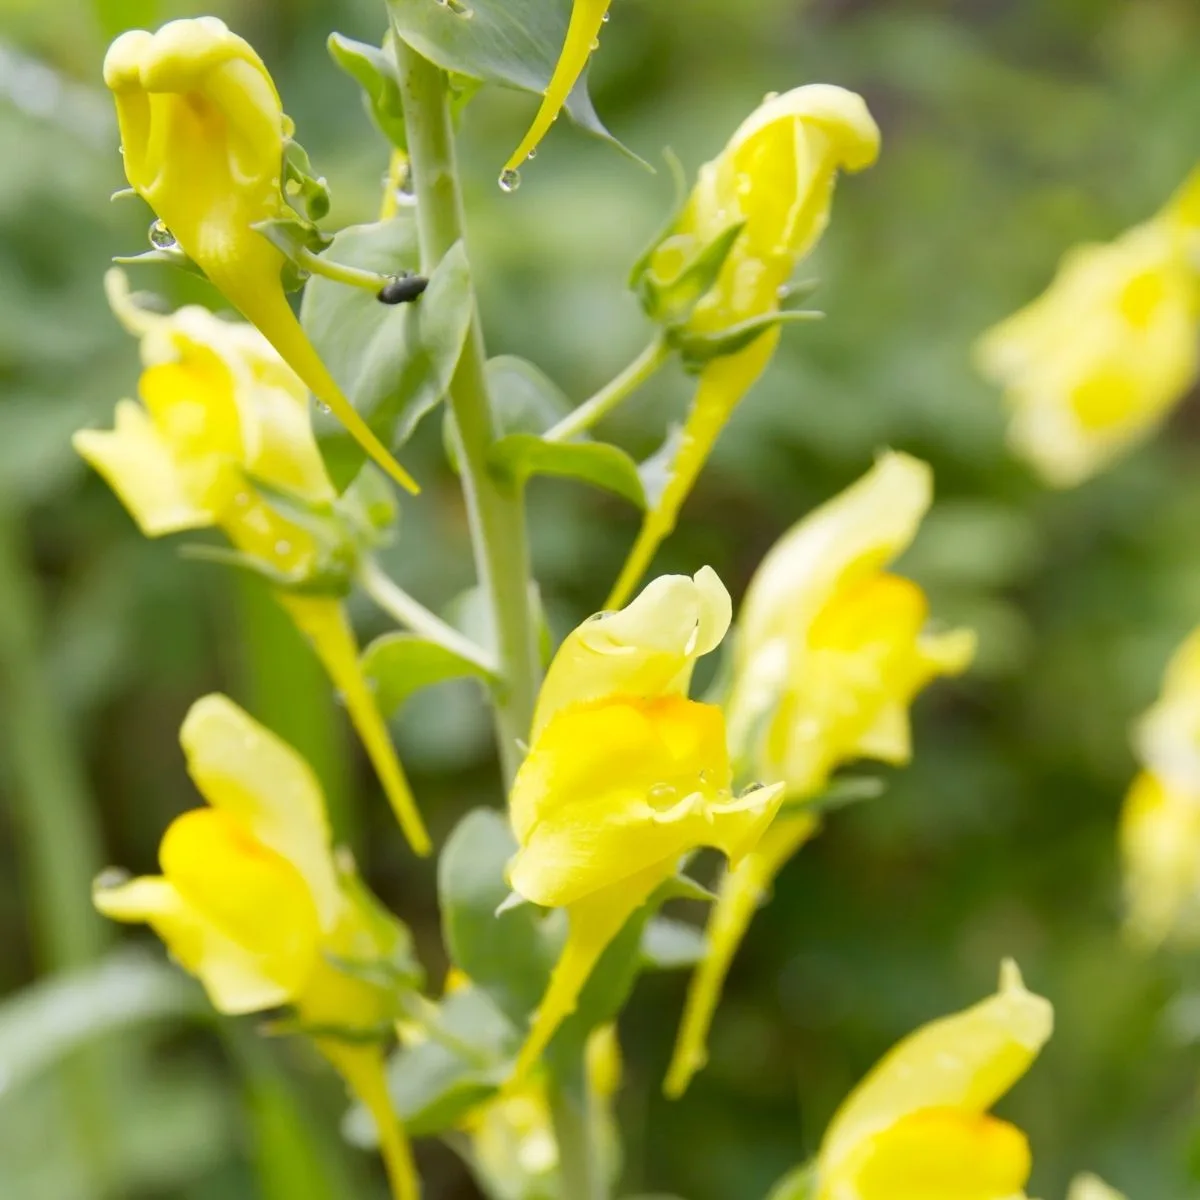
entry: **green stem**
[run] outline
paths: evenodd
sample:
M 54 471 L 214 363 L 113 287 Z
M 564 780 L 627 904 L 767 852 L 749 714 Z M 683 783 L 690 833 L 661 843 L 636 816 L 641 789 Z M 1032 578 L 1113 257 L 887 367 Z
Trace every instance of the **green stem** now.
M 374 560 L 368 559 L 359 570 L 359 582 L 378 607 L 407 629 L 463 658 L 490 674 L 498 674 L 497 665 L 483 649 L 439 617 L 410 595 L 385 573 Z
M 89 901 L 91 881 L 102 864 L 102 841 L 87 792 L 83 770 L 39 654 L 41 599 L 25 556 L 17 514 L 0 495 L 0 739 L 5 743 L 12 784 L 10 800 L 22 874 L 28 887 L 36 964 L 43 973 L 66 971 L 95 961 L 109 944 L 106 928 Z M 102 1045 L 76 1056 L 62 1071 L 62 1085 L 74 1123 L 73 1131 L 96 1194 L 110 1195 L 114 1187 L 117 1136 L 112 1126 L 108 1073 L 112 1066 Z
M 566 416 L 543 435 L 546 441 L 559 442 L 568 440 L 592 428 L 596 422 L 619 406 L 660 369 L 672 353 L 664 338 L 658 337 L 653 341 L 621 372 L 612 381 Z
M 537 639 L 531 602 L 530 567 L 523 498 L 518 485 L 500 479 L 488 469 L 488 454 L 499 433 L 487 390 L 485 371 L 486 353 L 477 310 L 448 394 L 452 431 L 455 437 L 480 586 L 490 601 L 503 685 L 493 701 L 500 755 L 507 782 L 511 782 L 523 756 L 522 745 L 529 735 L 540 674 Z M 465 233 L 445 72 L 420 56 L 397 35 L 395 44 L 408 137 L 423 268 L 427 276 Z
M 392 277 L 364 270 L 332 261 L 301 246 L 295 253 L 296 262 L 311 274 L 323 277 L 332 281 L 377 293 L 391 281 Z
M 591 1119 L 591 1099 L 582 1062 L 579 1069 L 568 1073 L 548 1072 L 547 1093 L 552 1122 L 559 1153 L 559 1167 L 562 1196 L 571 1200 L 608 1200 L 609 1190 L 594 1136 L 594 1123 Z

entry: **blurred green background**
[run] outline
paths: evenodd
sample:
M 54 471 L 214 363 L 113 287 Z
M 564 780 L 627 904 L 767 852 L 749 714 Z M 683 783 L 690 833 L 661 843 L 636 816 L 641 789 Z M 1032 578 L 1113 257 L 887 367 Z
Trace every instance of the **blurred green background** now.
M 921 454 L 936 466 L 939 503 L 902 568 L 928 586 L 936 615 L 980 629 L 981 659 L 968 679 L 938 686 L 917 705 L 917 758 L 881 799 L 845 812 L 788 868 L 745 945 L 713 1033 L 711 1066 L 679 1105 L 657 1095 L 685 983 L 675 975 L 644 980 L 623 1023 L 628 1192 L 672 1192 L 692 1200 L 752 1200 L 815 1147 L 834 1104 L 887 1046 L 918 1023 L 982 997 L 1007 953 L 1058 1009 L 1054 1041 L 999 1111 L 1029 1130 L 1036 1163 L 1030 1194 L 1058 1200 L 1076 1169 L 1095 1169 L 1139 1200 L 1200 1195 L 1199 972 L 1185 955 L 1137 956 L 1122 943 L 1113 824 L 1132 771 L 1128 725 L 1151 698 L 1170 649 L 1200 616 L 1200 418 L 1188 402 L 1154 443 L 1077 492 L 1051 495 L 1006 454 L 998 399 L 970 373 L 973 335 L 1041 289 L 1068 244 L 1110 236 L 1156 209 L 1198 156 L 1200 9 L 1193 0 L 687 0 L 617 0 L 592 72 L 597 103 L 614 132 L 648 159 L 670 144 L 694 170 L 766 92 L 820 79 L 863 91 L 885 132 L 880 164 L 839 186 L 833 225 L 817 257 L 826 322 L 790 334 L 770 374 L 737 414 L 659 565 L 690 572 L 711 562 L 738 595 L 762 553 L 797 516 L 859 475 L 884 444 Z M 104 928 L 89 908 L 89 879 L 108 862 L 146 871 L 170 817 L 195 803 L 175 740 L 186 706 L 206 689 L 226 689 L 313 757 L 373 885 L 415 928 L 434 979 L 441 970 L 431 867 L 412 861 L 309 654 L 258 587 L 142 539 L 116 500 L 69 450 L 72 429 L 109 421 L 113 402 L 134 387 L 137 353 L 105 308 L 100 279 L 110 255 L 143 249 L 149 212 L 107 196 L 122 184 L 113 117 L 98 74 L 106 40 L 123 27 L 212 10 L 226 16 L 267 58 L 303 141 L 334 188 L 333 225 L 373 218 L 386 154 L 350 83 L 325 56 L 328 31 L 377 40 L 383 24 L 377 0 L 246 0 L 203 8 L 164 0 L 0 0 L 0 1195 L 7 1200 L 331 1200 L 382 1195 L 374 1163 L 337 1143 L 338 1088 L 300 1046 L 255 1038 L 254 1021 L 216 1024 L 153 942 Z M 670 206 L 669 185 L 560 123 L 513 197 L 495 188 L 496 172 L 533 108 L 529 97 L 487 91 L 469 107 L 462 132 L 473 250 L 491 352 L 525 354 L 581 399 L 638 350 L 648 333 L 623 276 Z M 535 566 L 559 632 L 598 606 L 635 530 L 635 514 L 615 501 L 562 483 L 532 489 Z M 473 693 L 448 685 L 406 713 L 397 737 L 438 837 L 468 805 L 498 802 L 488 722 Z M 390 565 L 420 598 L 436 605 L 471 580 L 463 511 L 431 420 L 405 459 L 428 487 L 405 511 Z M 688 396 L 685 379 L 665 376 L 605 429 L 639 456 L 651 452 Z M 463 1200 L 476 1194 L 450 1154 L 423 1146 L 429 1200 Z M 180 299 L 184 283 L 164 275 L 143 281 Z

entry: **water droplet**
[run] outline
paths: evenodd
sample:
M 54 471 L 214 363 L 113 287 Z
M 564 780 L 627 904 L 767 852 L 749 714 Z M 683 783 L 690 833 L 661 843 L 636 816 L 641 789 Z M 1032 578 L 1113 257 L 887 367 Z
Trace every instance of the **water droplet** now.
M 519 172 L 511 168 L 507 168 L 501 174 L 498 181 L 500 189 L 508 194 L 514 192 L 519 188 L 521 180 Z
M 537 148 L 533 147 L 529 152 L 527 156 L 527 160 L 532 160 L 536 158 L 537 152 Z
M 285 539 L 280 539 L 275 543 L 274 552 L 280 556 L 286 556 L 291 552 L 292 548 L 291 543 Z
M 590 45 L 590 51 L 595 52 L 599 47 L 599 38 L 594 38 Z
M 742 788 L 738 793 L 738 798 L 743 798 L 758 790 L 766 786 L 761 781 L 753 781 Z
M 332 411 L 331 407 L 327 404 L 319 401 L 317 406 L 321 413 L 325 415 L 331 415 Z
M 787 300 L 791 294 L 791 287 L 787 284 L 782 284 L 777 288 L 776 295 L 778 300 L 783 301 Z
M 588 623 L 598 621 L 614 615 L 616 610 L 603 610 L 587 617 L 584 623 Z
M 234 498 L 235 505 L 242 508 L 247 507 L 250 503 L 250 497 L 247 492 L 241 491 L 236 494 Z
M 131 873 L 122 868 L 110 867 L 101 871 L 95 878 L 93 882 L 93 890 L 102 891 L 122 886 L 132 878 Z
M 171 250 L 177 248 L 177 240 L 166 225 L 161 219 L 156 219 L 150 226 L 148 235 L 151 246 L 156 249 L 163 250 Z
M 709 768 L 704 768 L 699 773 L 699 780 L 702 785 L 705 785 L 711 782 L 713 773 Z
M 672 806 L 678 799 L 678 792 L 674 785 L 667 783 L 657 783 L 647 792 L 647 800 L 650 805 L 659 809 L 666 809 Z
M 605 11 L 602 16 L 602 23 L 608 23 L 612 14 L 608 11 Z

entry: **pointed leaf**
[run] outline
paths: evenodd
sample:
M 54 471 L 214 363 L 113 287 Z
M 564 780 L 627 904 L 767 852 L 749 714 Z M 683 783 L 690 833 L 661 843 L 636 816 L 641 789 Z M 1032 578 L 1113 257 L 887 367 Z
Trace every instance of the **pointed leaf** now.
M 422 416 L 443 398 L 461 353 L 471 318 L 470 279 L 462 243 L 453 247 L 432 274 L 427 290 L 415 303 L 385 305 L 367 290 L 316 277 L 307 286 L 301 308 L 301 322 L 327 366 L 352 403 L 380 438 L 394 450 L 405 442 Z M 332 261 L 386 275 L 416 270 L 420 260 L 415 224 L 408 214 L 382 222 L 350 227 L 337 234 L 327 253 Z M 337 484 L 346 484 L 363 464 L 363 450 L 331 419 L 316 422 L 322 449 Z
M 364 106 L 378 128 L 395 147 L 405 149 L 407 145 L 399 82 L 393 58 L 387 49 L 354 40 L 335 32 L 329 35 L 327 47 L 335 64 L 354 79 L 363 90 Z
M 384 715 L 389 716 L 398 711 L 417 690 L 452 679 L 474 677 L 489 684 L 494 682 L 494 677 L 478 664 L 439 644 L 410 633 L 391 633 L 378 638 L 369 645 L 362 656 L 363 672 L 374 691 L 377 704 Z
M 454 4 L 420 0 L 387 0 L 395 31 L 421 55 L 445 69 L 485 82 L 501 84 L 541 96 L 549 82 L 564 44 L 573 0 L 457 0 Z M 619 146 L 597 116 L 588 92 L 585 72 L 569 98 L 566 111 L 582 129 Z
M 534 434 L 510 434 L 493 445 L 489 458 L 490 465 L 522 485 L 534 474 L 551 475 L 578 480 L 617 494 L 639 508 L 645 508 L 645 495 L 635 462 L 622 449 L 605 443 L 589 441 L 567 442 L 549 442 Z

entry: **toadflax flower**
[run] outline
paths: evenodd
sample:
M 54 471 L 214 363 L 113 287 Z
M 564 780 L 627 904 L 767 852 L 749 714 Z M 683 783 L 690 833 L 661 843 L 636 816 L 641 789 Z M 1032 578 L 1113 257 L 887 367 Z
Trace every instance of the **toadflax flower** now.
M 166 831 L 159 850 L 161 874 L 114 882 L 102 875 L 93 893 L 97 909 L 114 920 L 150 924 L 178 962 L 201 982 L 214 1006 L 224 1014 L 245 1014 L 289 1005 L 318 1047 L 374 1115 L 397 1200 L 416 1200 L 418 1191 L 407 1142 L 388 1101 L 381 1038 L 394 1014 L 391 990 L 338 964 L 394 965 L 407 953 L 407 933 L 369 899 L 354 875 L 333 857 L 323 795 L 307 762 L 223 695 L 209 695 L 194 703 L 180 729 L 190 775 L 210 806 L 183 813 Z
M 767 554 L 748 587 L 736 632 L 731 687 L 725 710 L 738 775 L 781 781 L 793 803 L 817 795 L 838 765 L 863 757 L 901 765 L 912 756 L 908 710 L 916 694 L 934 677 L 964 671 L 974 655 L 975 637 L 969 630 L 928 631 L 928 601 L 917 584 L 887 571 L 887 564 L 911 543 L 932 497 L 932 474 L 927 464 L 904 454 L 888 453 L 858 482 L 796 524 Z M 707 1033 L 731 961 L 757 907 L 781 868 L 817 828 L 817 818 L 799 802 L 780 815 L 754 850 L 723 878 L 709 925 L 709 949 L 693 980 L 677 1047 L 667 1079 L 667 1094 L 680 1095 L 704 1062 Z
M 1135 746 L 1143 768 L 1131 786 L 1120 818 L 1120 846 L 1123 863 L 1128 927 L 1135 940 L 1153 946 L 1169 938 L 1193 945 L 1200 937 L 1200 631 L 1194 630 L 1174 655 L 1166 671 L 1161 695 L 1139 723 Z
M 695 661 L 718 645 L 730 624 L 730 597 L 713 570 L 705 567 L 694 577 L 666 576 L 653 581 L 626 609 L 587 620 L 569 635 L 551 663 L 535 714 L 531 747 L 510 794 L 510 818 L 519 848 L 510 865 L 510 886 L 523 898 L 541 906 L 566 908 L 569 935 L 517 1065 L 517 1079 L 536 1061 L 563 1020 L 574 1010 L 579 993 L 601 954 L 631 915 L 675 874 L 684 855 L 701 846 L 714 846 L 735 862 L 752 848 L 778 808 L 782 787 L 754 787 L 735 797 L 721 709 L 686 698 Z
M 280 514 L 256 484 L 263 484 L 306 505 L 331 506 L 336 497 L 313 438 L 304 385 L 259 333 L 248 325 L 223 321 L 201 307 L 189 306 L 169 316 L 149 313 L 132 302 L 123 273 L 113 269 L 105 279 L 112 307 L 127 328 L 140 337 L 144 367 L 139 387 L 142 402 L 119 401 L 113 430 L 80 430 L 73 439 L 77 451 L 104 477 L 148 537 L 217 525 L 244 556 L 286 585 L 276 589 L 277 599 L 311 643 L 340 693 L 408 838 L 419 854 L 430 851 L 429 840 L 382 718 L 359 665 L 357 644 L 340 601 L 331 589 L 323 594 L 318 580 L 329 556 L 311 531 Z M 346 532 L 336 554 L 353 554 L 353 538 Z
M 1092 476 L 1125 450 L 1150 435 L 1194 384 L 1200 365 L 1200 177 L 1198 169 L 1162 212 L 1110 243 L 1079 246 L 1065 255 L 1049 288 L 1035 300 L 985 333 L 977 345 L 980 372 L 1003 387 L 1012 416 L 1009 435 L 1012 448 L 1055 487 L 1071 487 Z
M 741 331 L 761 330 L 737 351 L 713 357 L 700 370 L 698 388 L 661 498 L 649 513 L 608 605 L 613 608 L 624 602 L 646 570 L 658 545 L 672 530 L 679 511 L 726 421 L 769 362 L 780 334 L 771 324 L 797 262 L 813 250 L 829 221 L 834 183 L 839 170 L 859 171 L 876 161 L 880 133 L 861 97 L 837 86 L 809 85 L 770 98 L 743 123 L 721 154 L 701 168 L 695 188 L 675 223 L 646 259 L 638 287 L 661 300 L 650 304 L 652 316 L 660 302 L 677 334 L 699 345 L 707 339 L 717 345 Z M 683 312 L 676 312 L 695 268 L 729 234 L 736 233 L 713 284 Z
M 929 1023 L 898 1043 L 847 1097 L 827 1128 L 815 1165 L 815 1200 L 1020 1200 L 1032 1163 L 1027 1138 L 1018 1128 L 989 1114 L 987 1110 L 1021 1078 L 1053 1031 L 1053 1009 L 1048 1001 L 1027 991 L 1012 960 L 1003 965 L 998 993 L 963 1012 Z
M 253 48 L 214 17 L 170 21 L 154 34 L 141 30 L 126 31 L 112 43 L 104 62 L 104 78 L 116 101 L 125 171 L 130 185 L 152 208 L 177 244 L 241 313 L 261 331 L 320 401 L 329 407 L 366 451 L 401 485 L 415 491 L 415 485 L 345 397 L 307 339 L 288 302 L 280 279 L 285 255 L 254 228 L 257 223 L 284 218 L 291 212 L 282 192 L 283 153 L 290 128 L 273 81 Z

